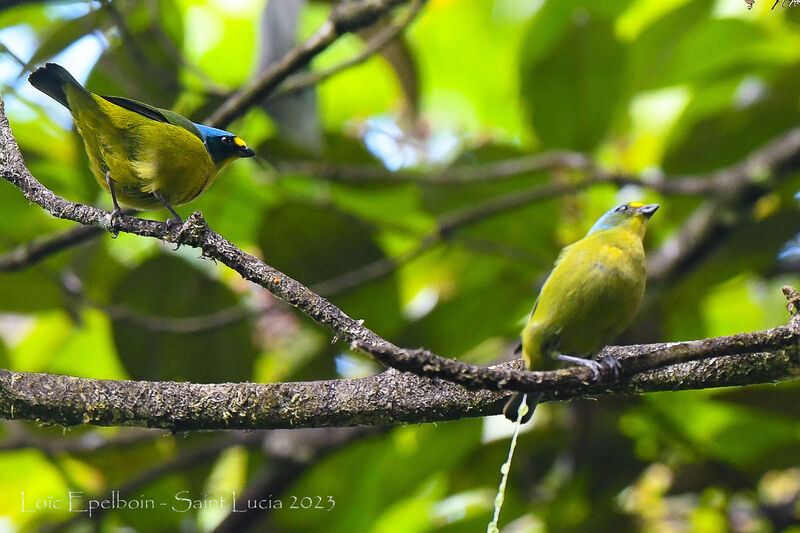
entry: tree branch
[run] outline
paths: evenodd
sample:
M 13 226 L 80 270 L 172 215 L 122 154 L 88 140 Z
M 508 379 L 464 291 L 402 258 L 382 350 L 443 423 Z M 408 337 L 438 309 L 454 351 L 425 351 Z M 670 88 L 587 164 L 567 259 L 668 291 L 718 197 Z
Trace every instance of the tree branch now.
M 575 185 L 587 186 L 606 183 L 620 186 L 636 185 L 665 194 L 699 196 L 716 192 L 715 185 L 703 176 L 643 177 L 612 172 L 598 167 L 586 153 L 563 150 L 554 150 L 475 165 L 459 165 L 434 171 L 405 170 L 393 171 L 378 165 L 335 164 L 308 160 L 286 161 L 281 164 L 280 171 L 309 174 L 321 179 L 348 184 L 411 184 L 461 185 L 469 183 L 498 182 L 541 171 L 566 170 L 583 171 L 586 175 L 583 181 Z
M 407 11 L 400 20 L 382 29 L 371 39 L 367 42 L 365 48 L 355 56 L 325 71 L 297 73 L 287 78 L 274 93 L 268 96 L 267 100 L 283 95 L 299 91 L 323 81 L 341 72 L 365 61 L 381 50 L 396 38 L 415 18 L 428 0 L 414 0 Z
M 58 424 L 143 425 L 176 429 L 260 428 L 417 422 L 483 415 L 498 410 L 503 396 L 487 392 L 469 393 L 454 384 L 389 373 L 364 380 L 341 380 L 306 383 L 250 384 L 194 384 L 88 380 L 80 378 L 0 371 L 0 417 L 33 419 Z M 549 372 L 520 372 L 505 366 L 481 367 L 438 356 L 426 350 L 401 349 L 381 337 L 308 288 L 233 245 L 209 227 L 198 211 L 181 227 L 168 231 L 166 223 L 120 216 L 114 229 L 199 248 L 205 257 L 217 260 L 296 308 L 358 350 L 368 354 L 385 365 L 419 374 L 437 377 L 472 388 L 541 391 L 549 398 L 571 398 L 607 390 L 619 392 L 658 390 L 666 380 L 647 381 L 646 371 L 693 360 L 719 356 L 747 355 L 760 350 L 775 350 L 755 361 L 772 361 L 779 366 L 742 366 L 740 361 L 722 373 L 719 362 L 703 362 L 694 370 L 712 369 L 699 381 L 690 375 L 676 374 L 675 384 L 694 382 L 698 387 L 771 381 L 797 375 L 797 344 L 800 337 L 796 318 L 783 328 L 692 342 L 627 349 L 621 359 L 623 380 L 614 385 L 589 384 L 591 377 L 588 368 L 571 368 Z M 0 176 L 20 188 L 26 197 L 55 216 L 108 229 L 111 213 L 61 199 L 36 180 L 25 167 L 0 102 Z M 428 387 L 427 404 L 418 404 Z
M 175 317 L 144 314 L 124 306 L 100 303 L 89 298 L 83 290 L 83 283 L 74 273 L 64 272 L 59 278 L 60 285 L 65 292 L 74 299 L 76 304 L 91 307 L 101 311 L 112 320 L 138 326 L 153 331 L 188 335 L 194 333 L 211 331 L 224 328 L 252 318 L 264 316 L 275 308 L 270 304 L 264 304 L 254 307 L 238 305 L 203 315 L 184 317 Z
M 423 184 L 454 185 L 467 183 L 500 181 L 535 172 L 560 169 L 583 171 L 588 176 L 576 186 L 583 187 L 603 183 L 620 185 L 637 185 L 664 194 L 734 198 L 748 189 L 774 185 L 775 178 L 785 175 L 800 168 L 800 129 L 794 129 L 776 138 L 762 148 L 749 155 L 744 161 L 706 176 L 693 176 L 643 177 L 612 172 L 598 167 L 586 153 L 563 150 L 557 150 L 475 165 L 462 165 L 431 172 L 422 172 L 415 170 L 391 171 L 381 166 L 337 164 L 314 161 L 288 161 L 283 164 L 281 171 L 305 173 L 327 180 L 351 184 L 375 183 L 390 184 L 416 183 Z
M 599 173 L 575 183 L 557 183 L 540 185 L 526 190 L 516 191 L 490 199 L 477 205 L 472 205 L 442 217 L 434 230 L 423 236 L 415 247 L 396 257 L 385 257 L 333 278 L 314 285 L 313 291 L 326 296 L 332 296 L 391 274 L 401 265 L 412 260 L 452 235 L 457 229 L 476 223 L 498 214 L 519 209 L 545 199 L 575 193 L 595 185 L 606 183 L 621 185 L 633 183 L 652 188 L 663 193 L 684 194 L 704 194 L 712 190 L 714 183 L 698 178 L 685 178 L 675 181 L 657 182 L 651 180 L 648 185 L 637 178 L 611 175 L 595 171 Z M 481 176 L 506 177 L 520 174 L 525 168 L 530 171 L 574 165 L 569 168 L 589 168 L 588 158 L 580 153 L 555 151 L 527 157 L 520 160 L 508 160 L 498 164 L 496 168 L 484 168 L 485 174 L 481 172 L 472 173 L 455 170 L 451 173 L 432 176 L 432 179 L 445 179 L 442 183 L 459 183 L 451 178 L 470 180 Z M 366 172 L 353 175 L 365 178 L 371 174 Z M 398 175 L 385 169 L 385 176 Z M 548 267 L 549 262 L 541 261 Z
M 745 220 L 754 203 L 765 193 L 776 188 L 784 178 L 800 169 L 800 129 L 793 129 L 769 142 L 766 146 L 752 153 L 740 163 L 713 173 L 707 180 L 715 192 L 714 197 L 701 204 L 674 235 L 663 244 L 659 250 L 648 258 L 648 279 L 658 283 L 673 279 L 713 248 L 714 243 L 719 242 Z
M 369 378 L 267 384 L 245 383 L 205 384 L 101 380 L 0 370 L 0 417 L 26 419 L 44 423 L 68 426 L 84 424 L 148 426 L 179 431 L 202 429 L 263 429 L 395 424 L 431 422 L 499 414 L 509 393 L 484 390 L 472 391 L 448 381 L 390 370 Z M 693 389 L 775 382 L 800 377 L 800 353 L 796 340 L 787 347 L 764 352 L 714 357 L 629 375 L 632 361 L 664 349 L 666 345 L 646 345 L 608 348 L 605 353 L 620 356 L 627 375 L 615 383 L 588 385 L 576 380 L 569 369 L 554 372 L 526 373 L 512 370 L 521 367 L 521 360 L 485 370 L 520 376 L 534 374 L 543 377 L 544 400 L 567 400 L 589 396 Z M 710 353 L 723 353 L 725 343 L 716 344 L 717 338 L 698 342 L 710 343 Z M 750 349 L 742 344 L 739 351 Z
M 266 97 L 292 73 L 305 66 L 315 57 L 343 35 L 372 24 L 394 7 L 408 0 L 345 0 L 333 7 L 327 20 L 320 29 L 306 41 L 289 52 L 272 66 L 258 79 L 233 95 L 216 110 L 207 120 L 208 124 L 224 128 L 234 120 L 245 113 L 250 106 Z
M 67 248 L 87 242 L 104 233 L 102 228 L 90 226 L 77 226 L 63 232 L 54 233 L 37 238 L 8 251 L 0 257 L 0 272 L 12 272 L 22 270 L 39 262 L 50 255 L 57 253 Z

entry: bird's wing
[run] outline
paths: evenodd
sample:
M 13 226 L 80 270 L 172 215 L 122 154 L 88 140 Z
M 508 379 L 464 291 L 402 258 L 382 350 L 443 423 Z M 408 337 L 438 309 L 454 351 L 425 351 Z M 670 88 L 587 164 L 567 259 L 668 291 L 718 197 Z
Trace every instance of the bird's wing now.
M 134 100 L 122 97 L 112 96 L 102 96 L 102 98 L 114 104 L 139 114 L 157 121 L 170 123 L 169 121 L 163 113 L 159 109 L 144 103 Z
M 534 314 L 539 303 L 539 300 L 540 296 L 537 296 L 537 298 L 534 303 L 533 307 L 530 314 L 531 316 Z
M 185 129 L 197 137 L 202 141 L 203 139 L 198 129 L 191 121 L 180 115 L 171 111 L 159 108 L 128 98 L 113 96 L 101 96 L 102 98 L 112 103 L 128 110 L 157 121 L 171 124 Z

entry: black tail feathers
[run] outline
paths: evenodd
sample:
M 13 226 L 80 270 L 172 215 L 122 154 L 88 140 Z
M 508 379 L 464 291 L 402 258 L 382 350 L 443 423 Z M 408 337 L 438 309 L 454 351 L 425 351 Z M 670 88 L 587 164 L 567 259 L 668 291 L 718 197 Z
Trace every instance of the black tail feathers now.
M 516 422 L 518 414 L 518 410 L 522 402 L 523 397 L 525 393 L 517 392 L 508 400 L 503 410 L 504 416 L 512 422 Z M 532 417 L 542 395 L 541 393 L 528 393 L 527 401 L 528 411 L 522 418 L 520 422 L 524 424 L 528 422 Z
M 44 67 L 40 67 L 28 77 L 29 82 L 36 88 L 54 99 L 69 109 L 69 105 L 63 87 L 69 85 L 85 90 L 80 83 L 77 82 L 68 71 L 58 64 L 52 63 L 46 63 Z

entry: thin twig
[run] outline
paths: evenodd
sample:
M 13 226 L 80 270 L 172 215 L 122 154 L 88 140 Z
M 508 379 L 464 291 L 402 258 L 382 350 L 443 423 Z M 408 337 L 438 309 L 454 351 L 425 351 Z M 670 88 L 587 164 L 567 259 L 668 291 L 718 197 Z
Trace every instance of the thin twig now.
M 22 270 L 36 264 L 49 256 L 69 248 L 89 241 L 105 233 L 101 228 L 90 226 L 77 226 L 62 232 L 58 232 L 42 236 L 8 251 L 0 256 L 0 272 L 12 272 Z
M 44 451 L 51 455 L 68 454 L 92 454 L 105 449 L 119 449 L 144 443 L 169 435 L 168 431 L 134 428 L 122 428 L 118 434 L 110 436 L 97 430 L 91 431 L 77 437 L 54 439 L 48 436 L 42 436 L 28 431 L 20 422 L 8 421 L 5 426 L 7 436 L 0 444 L 0 452 L 32 448 Z
M 333 43 L 341 36 L 372 24 L 394 7 L 408 0 L 367 0 L 361 1 L 345 0 L 333 7 L 326 23 L 306 41 L 289 52 L 281 59 L 275 63 L 258 79 L 229 98 L 207 119 L 205 123 L 218 127 L 225 127 L 235 119 L 241 116 L 255 103 L 262 100 L 290 75 L 306 65 L 315 57 Z
M 294 74 L 286 79 L 275 92 L 267 97 L 267 101 L 282 95 L 296 92 L 319 83 L 341 72 L 365 61 L 381 50 L 404 31 L 407 26 L 413 21 L 428 0 L 413 0 L 408 10 L 397 22 L 382 29 L 368 42 L 363 50 L 352 58 L 324 71 Z
M 705 176 L 642 177 L 607 171 L 595 165 L 589 155 L 580 152 L 554 150 L 546 152 L 510 158 L 494 162 L 472 165 L 460 165 L 439 170 L 409 170 L 391 171 L 382 166 L 373 165 L 336 164 L 314 161 L 288 161 L 281 163 L 281 172 L 307 174 L 325 180 L 351 184 L 404 184 L 409 183 L 447 185 L 461 185 L 469 183 L 496 182 L 515 178 L 536 172 L 556 170 L 574 170 L 584 172 L 587 180 L 594 184 L 605 183 L 621 186 L 635 185 L 665 194 L 696 196 L 708 195 L 717 191 L 717 186 Z
M 739 163 L 703 178 L 690 176 L 642 181 L 634 177 L 609 174 L 593 169 L 586 155 L 575 152 L 555 152 L 509 160 L 476 167 L 466 167 L 427 177 L 417 176 L 420 182 L 443 183 L 458 183 L 486 179 L 501 179 L 548 168 L 585 169 L 595 174 L 574 183 L 549 184 L 507 194 L 443 217 L 434 231 L 422 238 L 416 247 L 395 258 L 384 258 L 314 286 L 317 292 L 330 296 L 389 275 L 402 265 L 428 250 L 458 229 L 498 214 L 514 210 L 544 199 L 574 193 L 598 184 L 611 183 L 618 185 L 634 184 L 666 194 L 695 195 L 713 195 L 706 203 L 702 204 L 684 224 L 648 261 L 648 278 L 659 284 L 683 270 L 686 263 L 702 251 L 712 250 L 710 243 L 733 229 L 730 215 L 725 222 L 719 215 L 723 209 L 737 204 L 750 190 L 775 188 L 781 178 L 800 166 L 800 130 L 793 130 L 752 154 Z M 323 177 L 330 179 L 401 182 L 408 178 L 415 179 L 414 175 L 364 167 L 319 165 L 310 162 Z M 738 206 L 736 212 L 746 213 L 759 195 L 752 195 L 751 201 Z M 764 180 L 764 174 L 771 174 L 771 180 Z
M 382 258 L 336 277 L 314 285 L 311 289 L 319 294 L 331 296 L 345 292 L 366 283 L 388 276 L 401 266 L 418 257 L 446 239 L 451 238 L 456 230 L 481 221 L 499 213 L 514 210 L 544 199 L 577 192 L 598 182 L 591 179 L 573 185 L 559 184 L 538 186 L 525 191 L 516 191 L 442 217 L 434 230 L 422 237 L 415 247 L 396 257 L 390 258 Z M 548 264 L 542 259 L 542 265 Z
M 191 334 L 211 331 L 224 328 L 246 320 L 262 316 L 274 309 L 272 305 L 266 304 L 253 308 L 242 305 L 237 305 L 204 315 L 185 317 L 174 317 L 145 314 L 124 306 L 100 303 L 92 299 L 84 292 L 82 280 L 70 271 L 65 271 L 60 276 L 52 275 L 62 290 L 78 304 L 97 309 L 101 311 L 112 320 L 138 326 L 156 332 L 182 334 Z
M 663 283 L 679 275 L 715 249 L 714 244 L 718 243 L 747 220 L 754 204 L 765 193 L 776 188 L 782 181 L 800 167 L 800 129 L 794 129 L 775 139 L 762 148 L 754 152 L 739 163 L 711 174 L 707 180 L 715 192 L 714 196 L 699 206 L 674 235 L 663 244 L 659 250 L 648 259 L 648 276 L 653 282 Z
M 152 78 L 157 79 L 171 89 L 180 89 L 180 84 L 174 71 L 169 71 L 152 61 L 144 51 L 130 29 L 123 15 L 117 8 L 112 0 L 103 0 L 102 7 L 106 10 L 117 29 L 121 38 L 122 44 L 121 48 L 129 53 L 135 64 L 139 65 L 143 70 L 145 74 Z
M 216 96 L 230 96 L 232 91 L 209 76 L 204 70 L 194 63 L 188 60 L 180 49 L 175 44 L 166 32 L 161 22 L 158 12 L 157 0 L 150 0 L 148 3 L 148 9 L 150 17 L 149 23 L 150 27 L 158 41 L 158 46 L 171 57 L 175 64 L 196 76 L 202 83 L 204 93 Z
M 141 314 L 122 306 L 109 305 L 92 302 L 84 302 L 102 311 L 113 320 L 135 325 L 156 332 L 183 334 L 191 334 L 222 329 L 239 323 L 243 321 L 262 316 L 271 311 L 271 306 L 263 306 L 256 308 L 248 308 L 244 306 L 235 306 L 205 315 L 181 318 Z
M 378 183 L 384 184 L 388 183 L 451 184 L 460 184 L 483 181 L 497 181 L 539 171 L 561 168 L 565 169 L 588 170 L 591 166 L 591 161 L 585 153 L 556 150 L 554 151 L 508 159 L 496 162 L 473 165 L 462 165 L 445 169 L 421 172 L 412 170 L 391 171 L 382 166 L 372 165 L 336 164 L 309 160 L 299 161 L 287 161 L 281 164 L 281 171 L 292 173 L 304 173 L 325 180 L 351 184 Z

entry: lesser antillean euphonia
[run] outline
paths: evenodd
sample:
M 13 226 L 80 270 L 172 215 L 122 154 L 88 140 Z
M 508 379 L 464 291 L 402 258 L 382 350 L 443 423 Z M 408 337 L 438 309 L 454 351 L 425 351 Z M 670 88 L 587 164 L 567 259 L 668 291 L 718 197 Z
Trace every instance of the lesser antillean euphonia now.
M 591 228 L 585 237 L 562 250 L 552 271 L 542 287 L 528 322 L 522 331 L 521 353 L 529 369 L 550 369 L 556 359 L 589 366 L 596 376 L 600 368 L 599 363 L 590 359 L 624 330 L 638 311 L 644 295 L 646 275 L 643 239 L 648 221 L 660 205 L 633 202 L 620 205 L 605 213 Z M 523 394 L 518 392 L 507 402 L 504 413 L 508 419 L 516 420 Z M 528 393 L 528 411 L 521 421 L 529 420 L 541 395 Z

